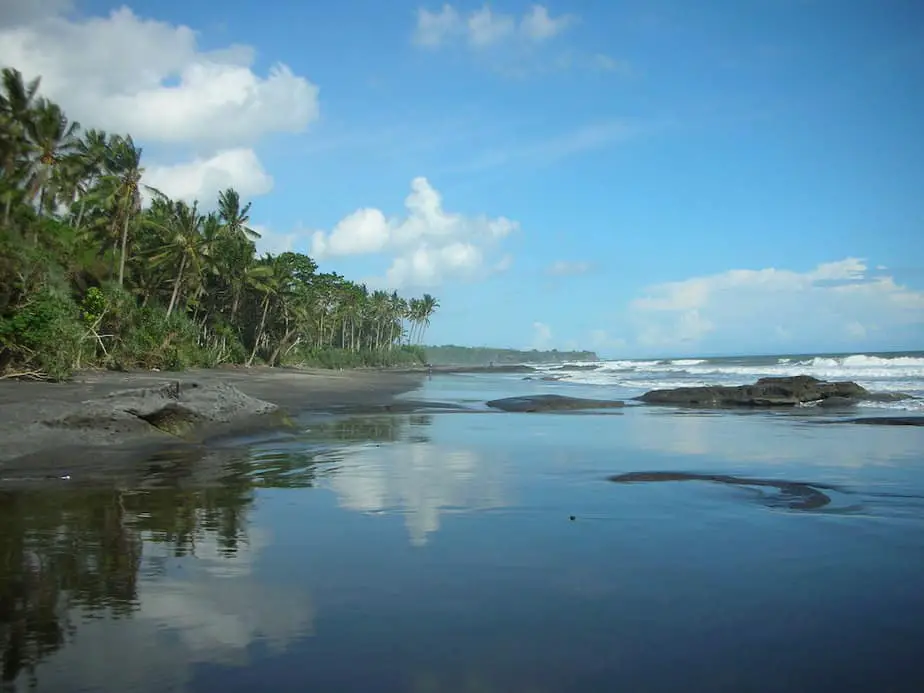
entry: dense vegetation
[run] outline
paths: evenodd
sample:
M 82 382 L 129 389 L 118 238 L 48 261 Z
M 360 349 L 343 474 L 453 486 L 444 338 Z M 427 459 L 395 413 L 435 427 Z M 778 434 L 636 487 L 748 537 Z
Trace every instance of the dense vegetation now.
M 539 363 L 558 363 L 574 361 L 595 361 L 599 359 L 593 351 L 557 351 L 524 350 L 448 345 L 441 346 L 428 346 L 424 348 L 427 360 L 434 365 L 471 365 Z
M 332 367 L 422 362 L 419 343 L 439 302 L 430 295 L 407 300 L 394 293 L 372 291 L 335 273 L 321 273 L 312 258 L 295 252 L 258 256 L 254 242 L 260 237 L 248 225 L 250 208 L 233 189 L 220 192 L 214 211 L 173 199 L 143 184 L 142 151 L 129 136 L 86 130 L 69 120 L 59 106 L 38 94 L 39 79 L 26 83 L 19 71 L 4 68 L 0 88 L 0 376 L 17 373 L 58 379 L 81 367 L 174 369 L 230 363 L 302 364 Z

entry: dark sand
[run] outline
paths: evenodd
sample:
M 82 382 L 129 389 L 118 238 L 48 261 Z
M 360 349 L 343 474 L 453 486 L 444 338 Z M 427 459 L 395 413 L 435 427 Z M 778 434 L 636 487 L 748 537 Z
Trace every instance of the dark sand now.
M 395 399 L 397 395 L 416 389 L 421 381 L 421 374 L 366 370 L 335 371 L 258 368 L 223 368 L 174 372 L 85 372 L 64 383 L 31 382 L 0 380 L 0 487 L 41 480 L 97 480 L 130 471 L 136 464 L 157 455 L 193 459 L 227 447 L 224 441 L 242 435 L 277 430 L 292 422 L 287 418 L 307 412 L 347 412 L 406 411 L 424 407 L 426 403 Z M 204 426 L 194 435 L 177 438 L 139 419 L 88 422 L 84 425 L 62 426 L 55 423 L 65 417 L 76 417 L 113 393 L 141 388 L 156 388 L 176 381 L 182 384 L 196 383 L 201 389 L 227 384 L 254 398 L 278 405 L 281 411 L 259 416 L 240 416 L 229 422 Z

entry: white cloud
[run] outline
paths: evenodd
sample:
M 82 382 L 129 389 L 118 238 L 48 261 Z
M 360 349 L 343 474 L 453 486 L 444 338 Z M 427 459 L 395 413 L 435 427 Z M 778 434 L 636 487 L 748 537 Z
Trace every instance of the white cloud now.
M 619 60 L 605 54 L 599 53 L 593 55 L 590 59 L 591 66 L 603 71 L 619 73 L 628 76 L 634 73 L 630 63 L 624 60 Z
M 49 16 L 62 14 L 73 9 L 73 0 L 4 0 L 0 12 L 0 27 L 20 26 Z
M 70 19 L 64 14 L 73 4 L 65 0 L 14 0 L 0 12 L 0 65 L 16 67 L 27 80 L 41 76 L 41 93 L 59 103 L 70 117 L 85 126 L 131 135 L 145 150 L 145 182 L 176 198 L 213 204 L 220 189 L 232 186 L 245 198 L 269 192 L 274 182 L 262 166 L 252 146 L 266 133 L 299 133 L 318 117 L 318 88 L 280 63 L 272 66 L 264 76 L 253 72 L 254 49 L 236 44 L 214 51 L 199 50 L 196 31 L 188 27 L 140 17 L 126 6 L 112 11 L 108 16 Z M 151 162 L 148 145 L 167 144 L 181 152 L 183 144 L 198 155 L 195 159 L 181 163 Z
M 231 149 L 220 152 L 206 159 L 199 158 L 182 164 L 163 166 L 150 166 L 145 170 L 144 183 L 160 190 L 171 198 L 189 201 L 198 200 L 206 207 L 213 205 L 217 199 L 218 192 L 232 186 L 244 199 L 269 192 L 273 185 L 273 179 L 264 169 L 253 149 Z
M 71 117 L 89 126 L 130 134 L 143 141 L 207 143 L 218 148 L 243 144 L 269 132 L 300 132 L 318 116 L 317 88 L 282 64 L 272 67 L 265 77 L 253 72 L 254 50 L 244 46 L 231 46 L 221 51 L 200 51 L 192 28 L 139 17 L 125 6 L 107 16 L 70 20 L 58 14 L 25 13 L 17 24 L 0 30 L 0 64 L 15 66 L 28 78 L 41 75 L 43 93 L 61 104 Z M 44 11 L 66 10 L 66 3 L 43 1 Z
M 550 348 L 552 337 L 552 331 L 549 325 L 538 321 L 533 323 L 533 337 L 532 348 L 543 350 Z
M 627 343 L 624 338 L 616 337 L 611 336 L 607 330 L 601 329 L 591 330 L 590 337 L 590 347 L 594 350 L 598 350 L 617 349 L 625 347 Z
M 898 285 L 891 276 L 870 276 L 865 261 L 855 258 L 825 263 L 805 272 L 772 268 L 757 270 L 731 270 L 718 274 L 651 286 L 645 295 L 629 304 L 639 332 L 638 343 L 651 347 L 666 347 L 697 344 L 709 338 L 715 345 L 741 343 L 742 339 L 755 341 L 772 335 L 778 339 L 787 337 L 817 344 L 847 339 L 858 340 L 880 332 L 912 326 L 924 326 L 924 293 Z
M 487 4 L 465 16 L 449 4 L 444 4 L 439 11 L 431 11 L 424 8 L 419 9 L 413 41 L 422 47 L 435 48 L 459 41 L 464 41 L 473 49 L 482 49 L 492 46 L 517 43 L 526 45 L 542 43 L 558 35 L 574 23 L 575 19 L 571 14 L 552 17 L 543 5 L 533 5 L 522 17 L 494 12 Z
M 459 165 L 448 167 L 444 170 L 455 173 L 473 173 L 514 164 L 522 166 L 539 166 L 548 165 L 562 159 L 589 151 L 600 150 L 628 140 L 642 132 L 644 128 L 634 123 L 623 120 L 612 120 L 588 124 L 539 140 L 523 144 L 514 144 L 507 147 L 494 147 L 488 153 L 479 155 L 472 159 Z
M 592 264 L 587 262 L 573 261 L 567 261 L 561 260 L 553 263 L 546 270 L 547 274 L 554 276 L 575 276 L 589 273 L 593 268 Z
M 518 224 L 504 217 L 490 218 L 484 215 L 472 217 L 443 210 L 441 196 L 424 177 L 417 177 L 411 183 L 411 192 L 405 200 L 406 217 L 389 219 L 379 209 L 367 208 L 357 210 L 340 221 L 330 232 L 316 231 L 311 238 L 311 254 L 318 258 L 337 256 L 384 253 L 393 254 L 393 260 L 384 277 L 370 282 L 393 288 L 412 286 L 435 286 L 449 278 L 467 279 L 479 276 L 482 272 L 489 255 L 502 239 L 518 228 Z M 502 258 L 492 267 L 499 272 L 510 261 Z

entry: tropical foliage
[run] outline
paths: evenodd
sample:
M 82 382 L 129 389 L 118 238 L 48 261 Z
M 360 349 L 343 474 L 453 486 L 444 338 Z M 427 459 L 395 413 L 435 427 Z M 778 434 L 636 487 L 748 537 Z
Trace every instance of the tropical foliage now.
M 212 366 L 222 363 L 304 364 L 337 367 L 421 362 L 420 342 L 439 303 L 431 295 L 407 299 L 395 293 L 372 291 L 335 273 L 320 272 L 316 263 L 303 253 L 257 254 L 255 242 L 260 236 L 249 226 L 250 208 L 233 189 L 221 191 L 213 208 L 174 199 L 143 185 L 142 149 L 128 136 L 83 129 L 68 118 L 60 107 L 39 94 L 39 79 L 26 83 L 18 71 L 4 68 L 0 88 L 0 373 L 27 373 L 59 379 L 78 367 L 99 366 L 110 368 Z

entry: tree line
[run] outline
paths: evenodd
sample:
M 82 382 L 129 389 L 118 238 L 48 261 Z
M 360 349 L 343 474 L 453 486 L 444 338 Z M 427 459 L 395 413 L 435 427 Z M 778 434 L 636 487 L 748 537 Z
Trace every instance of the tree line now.
M 4 68 L 0 88 L 0 373 L 58 378 L 84 367 L 176 369 L 225 363 L 281 365 L 286 363 L 332 367 L 418 363 L 425 359 L 420 344 L 439 302 L 431 295 L 408 298 L 355 283 L 334 272 L 320 272 L 314 260 L 303 253 L 258 254 L 255 243 L 261 236 L 249 225 L 250 208 L 232 188 L 219 192 L 214 209 L 175 199 L 143 184 L 142 150 L 130 136 L 83 129 L 56 104 L 39 94 L 40 78 L 25 82 L 19 70 Z
M 600 359 L 594 351 L 560 351 L 556 349 L 550 350 L 523 350 L 508 348 L 470 347 L 455 345 L 443 345 L 425 347 L 427 360 L 434 365 L 487 365 L 492 363 L 496 365 L 556 363 L 587 361 L 597 361 Z

